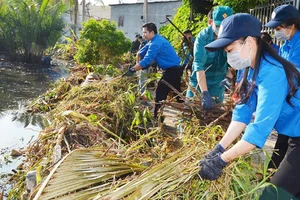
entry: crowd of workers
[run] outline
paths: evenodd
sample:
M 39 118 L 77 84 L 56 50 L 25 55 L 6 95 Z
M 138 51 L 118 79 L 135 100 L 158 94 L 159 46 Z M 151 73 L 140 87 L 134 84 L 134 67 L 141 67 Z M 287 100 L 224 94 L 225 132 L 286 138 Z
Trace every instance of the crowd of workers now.
M 155 24 L 147 23 L 142 26 L 143 37 L 149 42 L 136 52 L 139 58 L 134 66 L 128 70 L 125 76 L 131 76 L 137 71 L 147 69 L 154 61 L 163 70 L 163 74 L 157 86 L 155 97 L 154 117 L 158 117 L 161 101 L 166 99 L 171 88 L 161 82 L 164 80 L 174 87 L 177 91 L 181 92 L 180 83 L 184 67 L 189 75 L 189 87 L 186 93 L 187 99 L 196 96 L 202 98 L 202 110 L 211 110 L 215 104 L 223 102 L 225 88 L 232 88 L 234 75 L 229 68 L 235 69 L 236 75 L 235 93 L 237 100 L 233 113 L 231 122 L 224 136 L 214 149 L 205 154 L 199 163 L 200 167 L 199 175 L 204 179 L 215 180 L 220 177 L 224 168 L 234 159 L 247 153 L 255 148 L 262 148 L 273 129 L 279 133 L 275 148 L 279 150 L 273 154 L 269 167 L 278 169 L 269 181 L 277 187 L 270 186 L 266 187 L 260 197 L 261 200 L 278 199 L 300 199 L 300 93 L 299 89 L 300 83 L 300 17 L 299 12 L 293 5 L 287 4 L 275 7 L 270 21 L 263 26 L 274 31 L 274 38 L 283 44 L 279 47 L 273 43 L 273 38 L 266 32 L 262 32 L 262 23 L 250 14 L 242 13 L 233 14 L 233 10 L 227 6 L 216 6 L 208 16 L 208 27 L 200 31 L 194 39 L 190 30 L 184 31 L 185 39 L 181 45 L 187 56 L 183 62 L 167 39 L 159 35 Z M 187 41 L 193 44 L 193 50 L 187 48 Z M 241 139 L 233 145 L 231 144 L 243 133 Z

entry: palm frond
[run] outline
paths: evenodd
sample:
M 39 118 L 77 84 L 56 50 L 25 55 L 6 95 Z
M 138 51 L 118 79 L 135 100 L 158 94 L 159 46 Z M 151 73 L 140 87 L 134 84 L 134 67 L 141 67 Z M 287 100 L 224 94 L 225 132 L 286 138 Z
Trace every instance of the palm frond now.
M 136 179 L 117 189 L 104 196 L 99 195 L 93 199 L 120 199 L 124 198 L 129 199 L 155 199 L 159 198 L 163 195 L 167 196 L 171 193 L 181 185 L 185 183 L 194 177 L 199 169 L 199 168 L 191 164 L 191 162 L 194 162 L 194 157 L 197 151 L 197 150 L 190 151 L 193 148 L 189 148 L 177 151 L 173 156 L 168 159 L 164 160 L 161 164 L 156 165 L 152 168 L 144 172 L 141 176 Z
M 102 157 L 103 151 L 101 150 L 96 150 L 82 149 L 80 150 L 76 150 L 67 155 L 52 171 L 40 188 L 34 199 L 43 199 L 43 200 L 55 198 L 56 199 L 89 199 L 95 196 L 100 192 L 109 190 L 112 186 L 112 180 L 121 177 L 143 171 L 144 167 L 137 164 L 127 164 L 125 159 L 119 158 L 115 156 L 108 156 Z M 124 184 L 126 183 L 121 181 L 117 184 Z

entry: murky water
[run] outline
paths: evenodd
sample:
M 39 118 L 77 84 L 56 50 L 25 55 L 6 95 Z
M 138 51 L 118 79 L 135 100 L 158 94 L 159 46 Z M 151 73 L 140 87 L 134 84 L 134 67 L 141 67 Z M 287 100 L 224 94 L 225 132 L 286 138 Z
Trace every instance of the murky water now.
M 43 129 L 46 121 L 42 116 L 32 115 L 26 114 L 26 109 L 25 107 L 30 101 L 46 91 L 55 81 L 62 77 L 68 77 L 68 71 L 61 67 L 53 67 L 50 69 L 42 69 L 28 68 L 17 66 L 13 66 L 6 63 L 3 65 L 0 61 L 0 190 L 5 189 L 6 193 L 10 186 L 6 184 L 10 173 L 11 175 L 16 168 L 25 158 L 21 156 L 21 157 L 14 158 L 10 156 L 12 149 L 24 150 L 29 143 L 35 140 L 40 131 Z

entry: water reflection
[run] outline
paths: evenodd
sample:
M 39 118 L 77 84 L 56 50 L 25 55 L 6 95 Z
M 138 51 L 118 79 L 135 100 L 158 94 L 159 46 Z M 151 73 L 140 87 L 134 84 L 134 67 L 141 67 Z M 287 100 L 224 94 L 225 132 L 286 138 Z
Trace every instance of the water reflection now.
M 0 125 L 1 129 L 0 134 L 1 138 L 0 143 L 0 186 L 5 189 L 5 192 L 8 192 L 10 187 L 7 183 L 10 177 L 13 172 L 21 163 L 25 158 L 24 156 L 14 157 L 10 156 L 11 151 L 14 149 L 20 150 L 24 150 L 28 144 L 35 140 L 39 132 L 43 129 L 44 125 L 44 120 L 42 116 L 35 116 L 24 113 L 13 111 L 7 111 L 1 113 L 0 120 Z
M 36 139 L 39 133 L 45 126 L 47 122 L 42 116 L 36 115 L 32 115 L 26 112 L 25 106 L 33 99 L 48 90 L 51 84 L 55 82 L 59 78 L 68 76 L 68 71 L 60 67 L 46 69 L 27 68 L 19 66 L 2 66 L 0 62 L 0 137 L 1 135 L 0 144 L 0 189 L 4 188 L 6 193 L 9 189 L 10 186 L 6 184 L 12 170 L 16 168 L 25 158 L 23 156 L 16 158 L 11 157 L 10 154 L 12 149 L 25 149 L 28 144 Z
M 40 69 L 32 68 L 19 67 L 15 66 L 3 67 L 0 66 L 0 110 L 17 109 L 18 103 L 20 101 L 31 99 L 36 97 L 44 92 L 48 89 L 50 84 L 54 82 L 59 78 L 68 76 L 68 71 L 60 67 L 56 67 Z

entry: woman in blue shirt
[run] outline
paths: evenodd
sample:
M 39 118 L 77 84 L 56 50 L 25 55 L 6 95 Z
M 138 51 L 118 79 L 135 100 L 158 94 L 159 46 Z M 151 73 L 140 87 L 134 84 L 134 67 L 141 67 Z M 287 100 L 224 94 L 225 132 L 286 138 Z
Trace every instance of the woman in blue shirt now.
M 272 14 L 272 18 L 265 26 L 270 28 L 274 28 L 275 32 L 275 38 L 280 41 L 285 42 L 279 50 L 279 55 L 286 59 L 295 65 L 300 70 L 300 15 L 298 10 L 293 6 L 289 4 L 285 4 L 275 8 Z M 268 167 L 271 168 L 278 168 L 285 155 L 288 148 L 288 144 L 289 136 L 284 135 L 279 132 L 277 140 L 274 149 L 277 149 L 276 153 L 273 153 L 271 160 Z
M 227 52 L 228 63 L 235 69 L 245 69 L 244 76 L 237 89 L 237 93 L 239 97 L 240 101 L 236 106 L 233 112 L 232 120 L 227 130 L 225 135 L 216 147 L 205 155 L 200 163 L 201 167 L 199 174 L 203 179 L 214 180 L 220 177 L 222 173 L 222 169 L 232 160 L 249 152 L 257 147 L 262 148 L 273 128 L 279 132 L 290 137 L 289 147 L 287 155 L 282 162 L 281 166 L 273 176 L 271 182 L 277 187 L 277 191 L 273 186 L 266 187 L 260 198 L 261 200 L 280 199 L 290 199 L 300 194 L 300 133 L 299 129 L 300 125 L 300 90 L 298 90 L 300 82 L 300 73 L 290 62 L 279 56 L 271 46 L 260 38 L 261 24 L 256 18 L 248 14 L 242 13 L 227 17 L 222 23 L 220 29 L 220 34 L 217 40 L 205 46 L 206 49 L 213 51 L 222 48 Z M 226 150 L 231 144 L 242 132 L 244 130 L 243 138 L 230 148 Z M 255 120 L 251 122 L 252 112 L 256 112 Z M 253 74 L 251 78 L 247 78 L 251 70 Z

